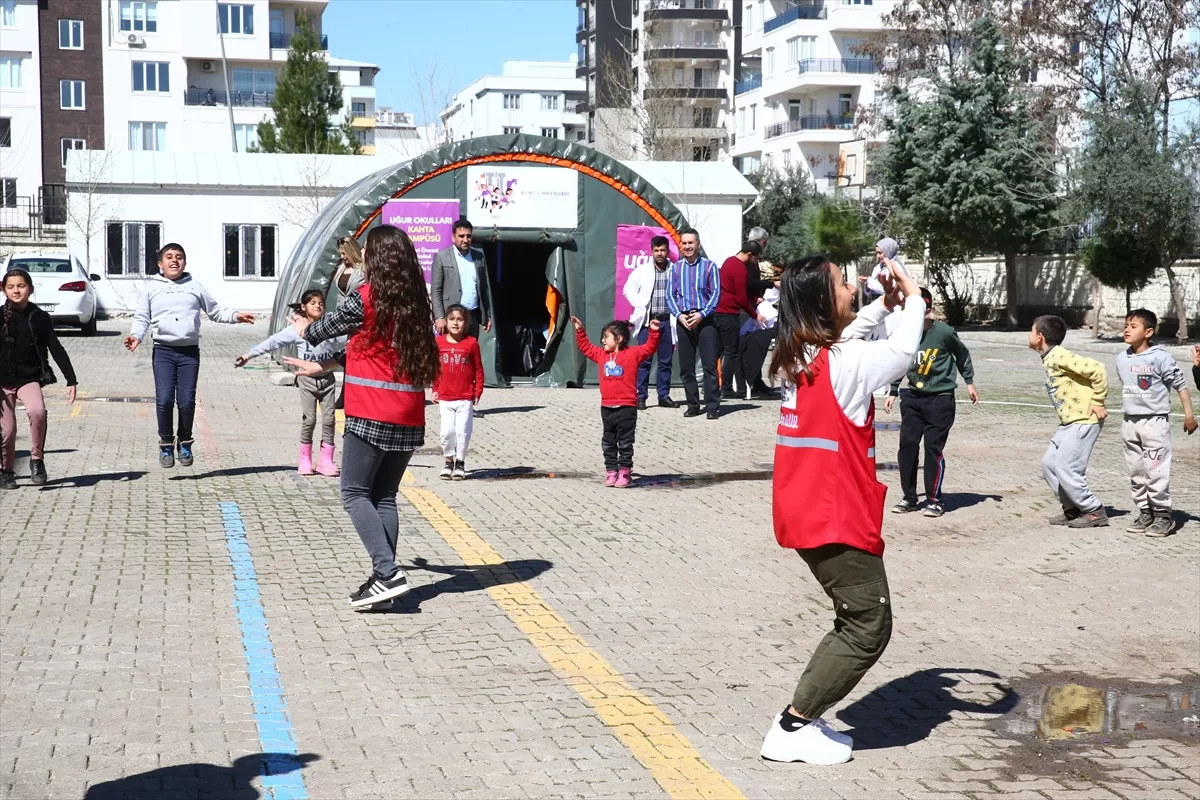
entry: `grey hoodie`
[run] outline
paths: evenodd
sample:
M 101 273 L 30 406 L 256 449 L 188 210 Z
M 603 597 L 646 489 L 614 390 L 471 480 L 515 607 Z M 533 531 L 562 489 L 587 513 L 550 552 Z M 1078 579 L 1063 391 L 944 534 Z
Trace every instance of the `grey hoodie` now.
M 1122 385 L 1122 404 L 1124 414 L 1135 416 L 1168 415 L 1171 407 L 1170 390 L 1187 391 L 1183 373 L 1175 359 L 1169 352 L 1157 345 L 1153 345 L 1139 355 L 1127 347 L 1117 355 L 1117 375 Z
M 160 274 L 155 276 L 140 297 L 130 335 L 140 342 L 144 339 L 148 328 L 152 326 L 152 339 L 155 343 L 176 346 L 198 345 L 199 341 L 200 314 L 202 310 L 215 322 L 232 324 L 237 322 L 237 310 L 221 307 L 201 284 L 185 272 L 176 282 Z

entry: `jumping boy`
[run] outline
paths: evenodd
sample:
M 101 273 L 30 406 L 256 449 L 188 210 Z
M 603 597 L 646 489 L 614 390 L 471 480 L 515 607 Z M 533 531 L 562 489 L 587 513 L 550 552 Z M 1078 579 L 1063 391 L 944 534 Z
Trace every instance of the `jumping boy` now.
M 1045 479 L 1062 504 L 1063 513 L 1051 519 L 1050 524 L 1081 528 L 1109 526 L 1109 521 L 1104 506 L 1091 492 L 1086 481 L 1087 464 L 1107 413 L 1104 406 L 1107 390 L 1105 366 L 1095 360 L 1073 354 L 1061 346 L 1066 334 L 1066 324 L 1059 316 L 1045 315 L 1034 320 L 1027 345 L 1041 355 L 1046 373 L 1046 389 L 1060 419 L 1060 424 L 1043 458 L 1042 466 Z
M 1144 308 L 1129 312 L 1125 320 L 1123 339 L 1130 346 L 1117 356 L 1117 374 L 1122 386 L 1123 419 L 1121 429 L 1126 463 L 1129 469 L 1132 497 L 1140 512 L 1137 519 L 1125 530 L 1156 538 L 1168 536 L 1174 529 L 1169 483 L 1171 460 L 1170 418 L 1170 389 L 1178 390 L 1185 417 L 1183 428 L 1190 435 L 1198 428 L 1183 373 L 1174 358 L 1165 350 L 1151 342 L 1157 327 L 1157 316 Z

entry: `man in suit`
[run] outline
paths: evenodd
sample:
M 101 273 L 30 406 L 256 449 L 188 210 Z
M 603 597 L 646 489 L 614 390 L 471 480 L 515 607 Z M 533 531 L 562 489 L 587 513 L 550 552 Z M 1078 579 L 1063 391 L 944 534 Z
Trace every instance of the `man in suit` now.
M 481 249 L 472 248 L 473 225 L 463 217 L 455 222 L 452 231 L 453 246 L 444 249 L 436 254 L 432 267 L 431 297 L 434 311 L 436 329 L 440 335 L 445 332 L 445 309 L 452 305 L 461 304 L 471 311 L 471 319 L 468 328 L 469 335 L 479 338 L 481 325 L 483 331 L 490 331 L 492 326 L 492 309 L 485 256 Z

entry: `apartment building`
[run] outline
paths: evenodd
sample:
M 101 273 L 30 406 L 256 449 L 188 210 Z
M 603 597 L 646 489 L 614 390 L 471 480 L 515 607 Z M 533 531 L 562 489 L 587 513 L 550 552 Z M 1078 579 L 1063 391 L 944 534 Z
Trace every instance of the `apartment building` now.
M 491 135 L 524 133 L 574 141 L 584 141 L 587 137 L 587 120 L 584 114 L 585 81 L 576 76 L 577 62 L 505 61 L 500 75 L 483 76 L 454 96 L 439 116 L 445 137 L 451 141 Z
M 869 130 L 860 124 L 859 110 L 873 104 L 879 79 L 877 65 L 860 51 L 861 44 L 882 30 L 882 17 L 891 11 L 895 0 L 734 0 L 743 3 L 741 73 L 735 88 L 731 156 L 742 173 L 751 173 L 764 166 L 785 167 L 793 164 L 805 170 L 820 190 L 827 191 L 862 179 L 862 164 L 845 164 L 847 156 L 859 162 Z
M 410 160 L 435 147 L 440 143 L 436 126 L 417 125 L 413 114 L 406 112 L 396 112 L 391 107 L 385 106 L 377 109 L 375 116 L 375 154 L 378 158 L 394 163 L 401 163 Z
M 42 161 L 40 51 L 37 0 L 0 0 L 0 230 L 29 226 L 28 216 L 38 195 L 41 184 Z

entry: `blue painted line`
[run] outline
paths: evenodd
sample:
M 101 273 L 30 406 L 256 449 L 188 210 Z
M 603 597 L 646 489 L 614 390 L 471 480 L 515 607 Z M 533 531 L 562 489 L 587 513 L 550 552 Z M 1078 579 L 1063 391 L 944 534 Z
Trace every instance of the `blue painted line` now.
M 221 502 L 220 507 L 226 534 L 227 549 L 234 573 L 234 604 L 241 632 L 250 684 L 251 700 L 263 754 L 262 771 L 262 787 L 267 796 L 275 800 L 307 800 L 308 796 L 298 755 L 293 726 L 289 716 L 281 678 L 278 671 L 257 581 L 257 577 L 239 508 L 236 502 Z

